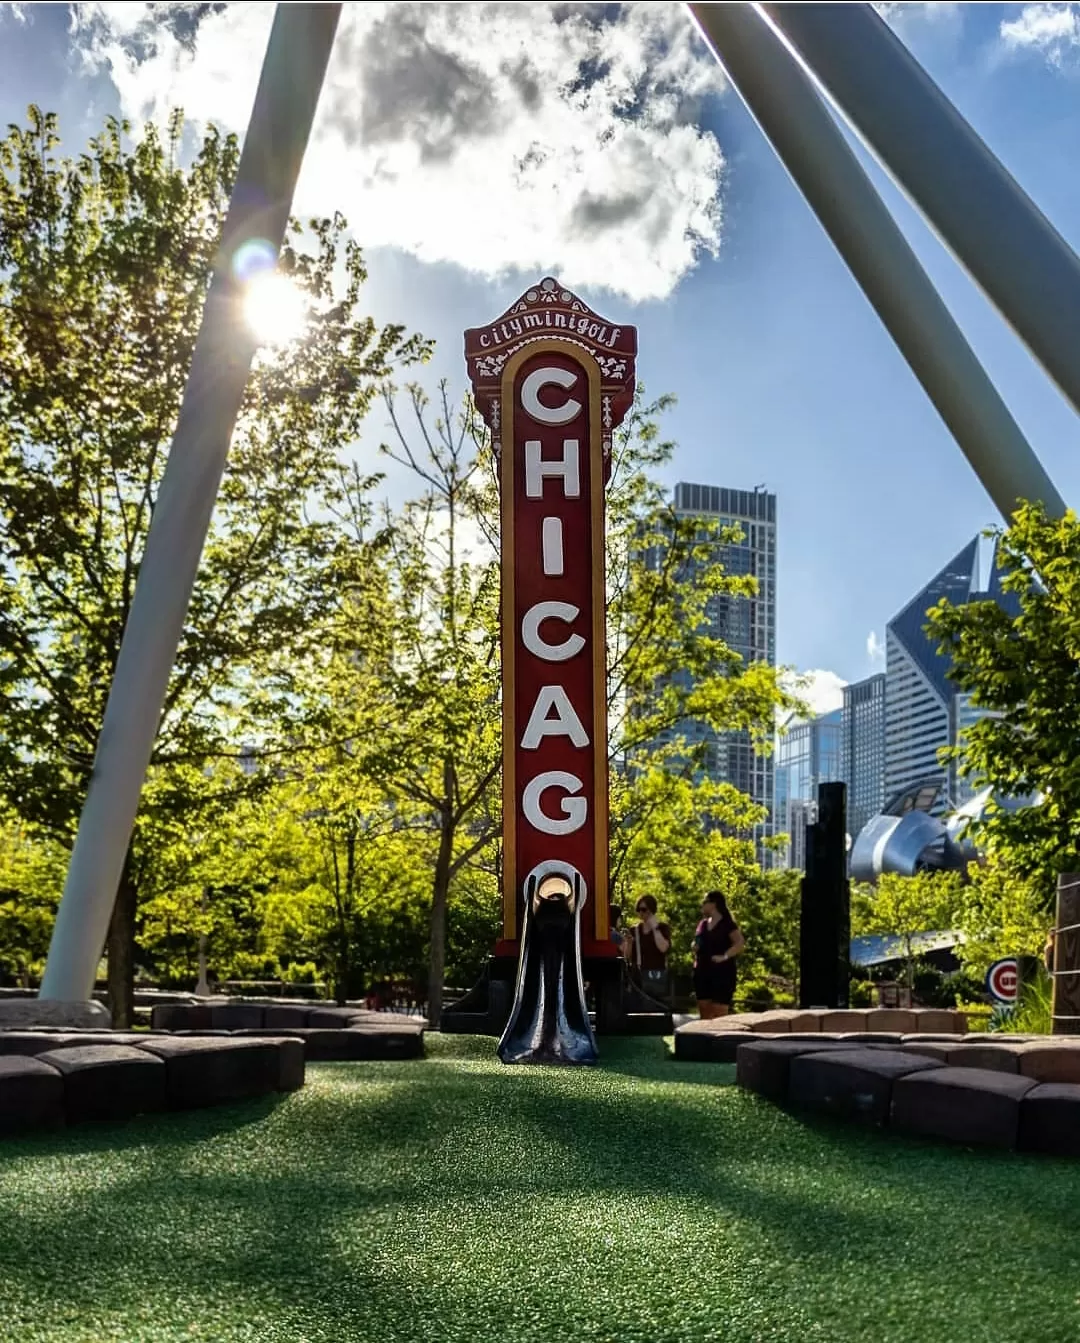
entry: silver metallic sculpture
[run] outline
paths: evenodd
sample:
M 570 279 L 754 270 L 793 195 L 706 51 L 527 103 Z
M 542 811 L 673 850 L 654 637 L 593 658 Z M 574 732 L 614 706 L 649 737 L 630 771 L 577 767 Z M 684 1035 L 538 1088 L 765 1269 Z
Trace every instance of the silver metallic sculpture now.
M 528 878 L 515 999 L 508 1022 L 498 1045 L 498 1056 L 503 1062 L 596 1063 L 598 1054 L 585 1000 L 581 958 L 580 922 L 585 893 L 581 874 L 552 873 Z
M 971 824 L 981 819 L 990 808 L 1013 810 L 1036 803 L 1038 798 L 1006 798 L 988 787 L 957 809 L 946 806 L 940 815 L 931 814 L 943 792 L 942 780 L 930 779 L 908 789 L 894 798 L 879 815 L 871 819 L 856 838 L 851 852 L 850 875 L 853 880 L 874 883 L 881 876 L 888 873 L 911 876 L 923 871 L 964 871 L 970 863 L 980 861 L 982 856 L 971 838 Z

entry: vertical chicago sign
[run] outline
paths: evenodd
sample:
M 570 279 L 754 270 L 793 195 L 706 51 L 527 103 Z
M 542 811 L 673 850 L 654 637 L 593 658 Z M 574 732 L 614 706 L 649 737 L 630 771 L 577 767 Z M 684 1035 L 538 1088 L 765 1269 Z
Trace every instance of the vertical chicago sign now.
M 555 871 L 581 874 L 585 897 L 581 926 L 581 955 L 609 956 L 616 951 L 608 930 L 608 863 L 604 491 L 609 476 L 612 433 L 633 401 L 637 331 L 605 321 L 555 280 L 548 277 L 529 290 L 498 321 L 465 332 L 465 353 L 478 409 L 491 430 L 499 459 L 501 514 L 503 731 L 503 934 L 495 956 L 516 956 L 522 934 L 524 893 L 529 879 Z

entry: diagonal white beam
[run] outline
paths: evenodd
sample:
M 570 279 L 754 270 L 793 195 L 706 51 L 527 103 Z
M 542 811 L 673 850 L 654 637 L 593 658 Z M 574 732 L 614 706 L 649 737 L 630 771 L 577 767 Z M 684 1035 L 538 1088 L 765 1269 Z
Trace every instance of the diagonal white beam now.
M 74 1002 L 90 998 L 170 677 L 228 451 L 255 350 L 255 340 L 242 319 L 242 283 L 231 262 L 245 244 L 258 239 L 279 253 L 342 5 L 303 3 L 277 6 L 170 453 L 153 514 L 137 584 L 122 641 L 39 997 Z
M 869 4 L 773 3 L 760 6 L 798 52 L 856 131 L 1024 342 L 1078 411 L 1080 402 L 1080 258 Z
M 705 39 L 874 308 L 1006 522 L 1021 500 L 1041 501 L 1053 516 L 1065 513 L 1064 502 L 886 207 L 845 141 L 841 131 L 798 62 L 753 5 L 739 4 L 688 4 Z

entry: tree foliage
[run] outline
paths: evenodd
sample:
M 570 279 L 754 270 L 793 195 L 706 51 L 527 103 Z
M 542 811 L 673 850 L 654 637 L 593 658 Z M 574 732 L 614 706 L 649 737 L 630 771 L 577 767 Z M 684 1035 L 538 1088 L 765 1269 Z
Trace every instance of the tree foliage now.
M 799 971 L 802 873 L 793 869 L 751 872 L 731 903 L 732 911 L 746 938 L 746 950 L 740 957 L 739 977 L 743 981 L 782 981 L 791 984 L 796 996 L 798 991 Z
M 309 309 L 304 333 L 258 358 L 247 390 L 171 680 L 109 939 L 110 987 L 119 1024 L 130 1007 L 136 932 L 144 969 L 167 982 L 192 978 L 202 937 L 218 977 L 320 972 L 343 997 L 385 973 L 428 979 L 435 1022 L 446 972 L 459 981 L 479 968 L 499 927 L 501 871 L 498 496 L 492 449 L 469 404 L 455 410 L 444 386 L 434 411 L 418 385 L 393 393 L 387 379 L 428 354 L 424 341 L 361 315 L 364 260 L 340 217 L 293 224 L 280 264 Z M 110 119 L 83 155 L 61 157 L 56 119 L 35 110 L 0 143 L 0 797 L 20 835 L 2 872 L 22 940 L 4 963 L 10 974 L 36 967 L 79 811 L 195 340 L 237 158 L 237 141 L 211 129 L 184 163 L 179 113 L 164 136 Z M 748 666 L 706 627 L 713 604 L 747 596 L 754 579 L 726 574 L 718 561 L 734 533 L 676 516 L 657 478 L 673 452 L 659 431 L 668 398 L 649 404 L 641 394 L 616 438 L 607 508 L 611 847 L 615 896 L 627 904 L 652 891 L 676 924 L 675 965 L 685 961 L 701 894 L 719 887 L 735 902 L 758 876 L 749 837 L 763 814 L 732 789 L 715 783 L 691 724 L 748 732 L 767 751 L 777 706 L 796 707 L 769 666 Z M 379 478 L 348 463 L 364 418 L 381 390 L 393 432 L 385 450 L 415 492 L 404 506 L 375 508 Z
M 1051 920 L 1045 909 L 1045 896 L 1038 879 L 1019 874 L 1000 855 L 990 854 L 984 864 L 969 868 L 970 880 L 960 889 L 954 925 L 964 939 L 956 950 L 965 972 L 981 981 L 993 962 L 1006 956 L 1041 957 Z
M 720 889 L 734 905 L 760 875 L 752 838 L 767 812 L 729 784 L 716 782 L 710 734 L 744 730 L 760 753 L 771 752 L 777 712 L 801 708 L 800 701 L 781 685 L 780 672 L 765 663 L 748 664 L 716 633 L 713 619 L 723 605 L 755 594 L 757 579 L 725 570 L 726 548 L 741 538 L 740 530 L 708 519 L 679 516 L 661 484 L 658 473 L 670 462 L 675 445 L 660 434 L 661 419 L 675 399 L 665 396 L 650 404 L 640 388 L 634 406 L 616 435 L 607 505 L 609 751 L 611 756 L 610 845 L 613 900 L 631 910 L 642 893 L 655 895 L 675 933 L 670 963 L 676 970 L 688 970 L 702 895 Z
M 56 118 L 31 108 L 26 128 L 13 127 L 0 145 L 0 640 L 0 796 L 28 823 L 69 842 L 79 811 L 186 377 L 238 156 L 237 139 L 209 130 L 188 167 L 181 166 L 182 116 L 174 115 L 165 140 L 149 125 L 132 145 L 127 124 L 112 119 L 76 158 L 61 158 Z M 144 798 L 141 835 L 159 805 L 168 819 L 196 815 L 215 786 L 204 765 L 236 754 L 242 733 L 273 739 L 280 696 L 291 694 L 296 663 L 318 639 L 323 598 L 334 577 L 339 542 L 329 510 L 339 490 L 342 453 L 355 439 L 371 398 L 394 366 L 423 357 L 425 344 L 394 326 L 379 329 L 358 311 L 365 266 L 340 217 L 294 226 L 280 266 L 309 301 L 310 319 L 302 338 L 257 365 L 250 379 L 164 706 L 151 772 L 168 776 Z M 110 975 L 121 961 L 126 982 L 110 983 L 121 1020 L 129 1009 L 136 894 L 146 866 L 133 849 L 126 866 L 110 949 Z
M 363 767 L 382 787 L 390 804 L 410 815 L 413 829 L 426 831 L 433 840 L 430 913 L 429 1020 L 440 1023 L 446 964 L 447 920 L 452 891 L 458 876 L 498 838 L 501 822 L 498 788 L 501 760 L 499 628 L 499 573 L 490 495 L 483 483 L 488 451 L 470 407 L 455 412 L 443 382 L 437 412 L 432 419 L 429 400 L 419 385 L 407 387 L 409 422 L 404 421 L 393 391 L 388 389 L 385 402 L 394 436 L 381 450 L 405 470 L 420 494 L 385 520 L 386 546 L 383 563 L 389 607 L 377 671 L 378 693 L 371 731 L 362 749 Z
M 995 532 L 1001 586 L 1014 612 L 991 600 L 954 607 L 943 601 L 928 613 L 929 630 L 952 660 L 951 679 L 987 715 L 965 731 L 965 740 L 951 751 L 962 775 L 1027 805 L 993 810 L 975 832 L 1018 873 L 1038 879 L 1046 906 L 1052 901 L 1058 873 L 1080 871 L 1080 763 L 1075 746 L 1080 736 L 1080 521 L 1071 510 L 1061 519 L 1049 519 L 1040 506 L 1022 505 L 1007 530 Z
M 6 810 L 0 810 L 0 975 L 28 986 L 30 977 L 41 975 L 55 917 L 65 855 L 59 844 L 36 836 L 28 826 Z
M 897 938 L 901 944 L 907 982 L 911 986 L 919 951 L 914 939 L 918 934 L 955 930 L 964 879 L 958 872 L 923 872 L 910 877 L 892 873 L 883 874 L 874 886 L 857 885 L 853 887 L 851 901 L 851 927 L 853 935 L 882 935 Z

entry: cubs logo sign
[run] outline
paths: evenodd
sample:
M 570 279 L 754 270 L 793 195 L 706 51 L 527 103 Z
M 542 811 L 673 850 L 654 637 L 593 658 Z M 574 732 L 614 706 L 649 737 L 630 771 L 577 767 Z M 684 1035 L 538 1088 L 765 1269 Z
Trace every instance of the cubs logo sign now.
M 1019 990 L 1019 966 L 1016 958 L 1004 958 L 993 963 L 987 971 L 986 986 L 989 994 L 1002 1004 L 1013 1004 L 1017 1001 Z
M 495 955 L 517 955 L 526 882 L 555 871 L 580 879 L 586 901 L 581 948 L 584 955 L 613 955 L 608 926 L 608 766 L 606 688 L 604 493 L 610 470 L 611 437 L 633 400 L 637 331 L 606 322 L 550 276 L 528 291 L 495 323 L 465 332 L 465 352 L 477 407 L 491 430 L 499 461 L 501 520 L 503 731 L 503 935 Z

